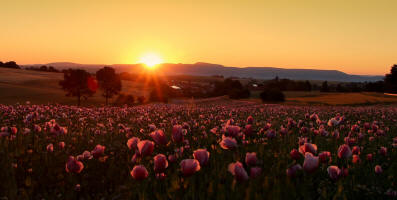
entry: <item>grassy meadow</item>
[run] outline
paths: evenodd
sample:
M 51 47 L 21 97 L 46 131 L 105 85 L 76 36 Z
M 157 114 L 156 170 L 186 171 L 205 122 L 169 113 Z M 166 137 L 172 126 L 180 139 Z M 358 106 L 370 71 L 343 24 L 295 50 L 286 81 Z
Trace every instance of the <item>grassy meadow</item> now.
M 56 103 L 70 105 L 76 104 L 76 98 L 65 96 L 65 92 L 61 89 L 58 82 L 63 79 L 63 73 L 56 73 L 14 69 L 0 68 L 0 104 L 7 104 L 24 103 L 29 100 L 32 104 L 39 104 Z M 397 103 L 397 97 L 376 93 L 365 92 L 359 93 L 324 93 L 317 91 L 306 92 L 302 91 L 284 91 L 286 98 L 285 104 L 300 104 L 341 105 L 385 104 L 392 104 Z M 122 89 L 121 93 L 127 94 L 131 94 L 136 97 L 141 96 L 148 98 L 149 94 L 153 88 L 139 81 L 122 81 Z M 179 81 L 191 81 L 197 83 L 206 83 L 222 79 L 212 77 L 184 76 L 171 76 L 170 78 Z M 82 101 L 82 106 L 98 105 L 102 105 L 106 102 L 102 95 L 101 91 L 97 91 L 92 97 Z M 251 91 L 251 99 L 248 101 L 261 102 L 259 98 L 260 91 Z M 174 102 L 180 102 L 178 99 Z M 245 84 L 243 79 L 241 82 Z

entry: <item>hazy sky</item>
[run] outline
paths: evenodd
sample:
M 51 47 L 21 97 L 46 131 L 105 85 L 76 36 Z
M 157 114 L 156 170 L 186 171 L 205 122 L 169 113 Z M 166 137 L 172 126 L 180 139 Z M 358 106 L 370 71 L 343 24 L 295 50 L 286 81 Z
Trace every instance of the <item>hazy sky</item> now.
M 384 74 L 389 72 L 391 64 L 397 63 L 397 0 L 326 1 L 322 0 L 307 1 L 303 0 L 291 1 L 251 1 L 247 0 L 235 1 L 203 1 L 125 1 L 51 0 L 47 1 L 35 0 L 0 0 L 0 61 L 14 60 L 20 64 L 44 63 L 62 61 L 96 64 L 135 63 L 146 53 L 155 53 L 161 56 L 165 62 L 179 63 L 194 63 L 200 61 L 240 67 L 251 66 L 267 66 L 287 68 L 337 69 L 348 73 L 363 74 Z

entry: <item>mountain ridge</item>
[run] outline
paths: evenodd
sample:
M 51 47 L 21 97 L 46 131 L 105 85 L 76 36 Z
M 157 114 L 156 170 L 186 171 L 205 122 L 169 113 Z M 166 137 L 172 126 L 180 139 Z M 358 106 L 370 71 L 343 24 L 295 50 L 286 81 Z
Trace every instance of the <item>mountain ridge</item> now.
M 256 78 L 254 79 L 272 79 L 277 76 L 280 78 L 286 78 L 294 80 L 324 80 L 331 81 L 354 82 L 377 81 L 382 80 L 383 76 L 359 75 L 353 75 L 337 70 L 310 69 L 296 68 L 292 69 L 272 67 L 257 67 L 253 66 L 245 67 L 235 67 L 203 62 L 197 62 L 192 64 L 184 64 L 180 63 L 176 64 L 172 63 L 166 63 L 160 64 L 157 68 L 157 70 L 166 75 L 191 75 L 206 76 L 221 75 L 225 77 Z M 50 65 L 58 69 L 77 68 L 83 68 L 92 73 L 105 66 L 110 66 L 115 68 L 117 72 L 124 72 L 139 73 L 146 70 L 142 64 L 113 64 L 109 65 L 101 64 L 84 64 L 69 62 L 51 62 L 43 65 Z M 31 65 L 22 65 L 25 66 L 40 66 L 44 64 L 33 64 Z

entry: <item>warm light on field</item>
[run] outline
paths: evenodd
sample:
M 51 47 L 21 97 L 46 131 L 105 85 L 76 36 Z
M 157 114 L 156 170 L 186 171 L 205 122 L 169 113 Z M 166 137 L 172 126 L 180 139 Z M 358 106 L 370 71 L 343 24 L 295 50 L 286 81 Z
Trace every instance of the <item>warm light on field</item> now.
M 146 67 L 150 69 L 152 69 L 157 65 L 163 62 L 163 59 L 158 55 L 154 53 L 149 53 L 144 55 L 143 55 L 139 61 L 141 63 L 145 64 Z

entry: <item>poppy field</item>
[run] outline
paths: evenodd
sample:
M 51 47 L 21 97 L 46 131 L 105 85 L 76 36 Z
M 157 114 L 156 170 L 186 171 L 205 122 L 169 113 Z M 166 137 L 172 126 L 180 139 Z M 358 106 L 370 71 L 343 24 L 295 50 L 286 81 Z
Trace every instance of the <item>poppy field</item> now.
M 238 101 L 219 101 L 199 104 L 154 104 L 131 107 L 81 107 L 61 105 L 0 105 L 0 199 L 228 199 L 356 199 L 385 199 L 397 197 L 397 107 L 384 105 L 364 106 L 315 106 L 269 105 Z

